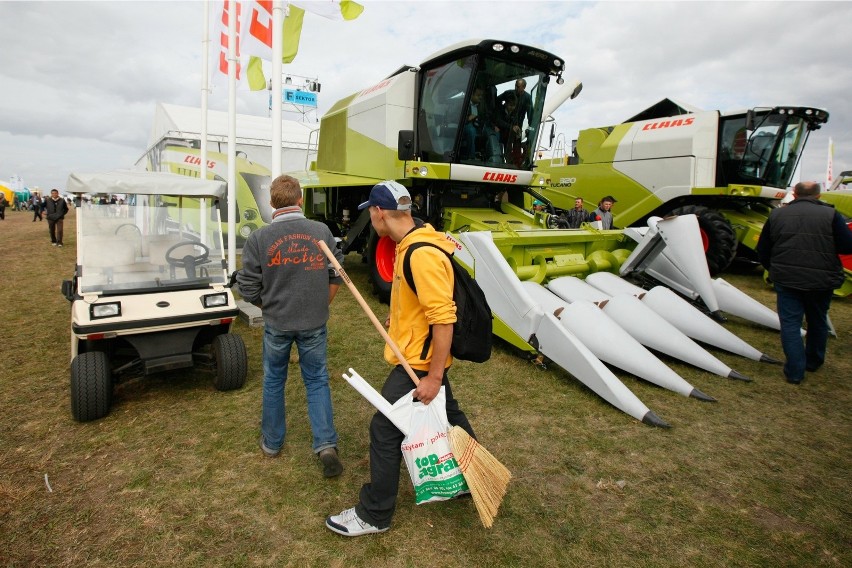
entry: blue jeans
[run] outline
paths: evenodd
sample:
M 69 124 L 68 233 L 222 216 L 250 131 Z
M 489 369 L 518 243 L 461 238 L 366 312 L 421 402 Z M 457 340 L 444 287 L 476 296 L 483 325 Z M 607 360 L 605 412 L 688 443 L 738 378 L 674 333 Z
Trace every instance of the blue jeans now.
M 309 419 L 313 435 L 312 447 L 314 452 L 337 446 L 338 436 L 334 426 L 327 365 L 327 330 L 325 325 L 314 329 L 298 331 L 280 331 L 264 325 L 263 356 L 264 375 L 262 405 L 261 431 L 265 445 L 272 450 L 279 450 L 284 442 L 286 432 L 285 409 L 285 391 L 291 346 L 295 341 L 299 353 L 301 374 L 305 385 Z
M 797 381 L 803 380 L 806 369 L 815 370 L 824 363 L 828 331 L 827 315 L 832 297 L 833 290 L 805 291 L 784 287 L 776 283 L 777 306 L 781 327 L 781 341 L 786 360 L 784 367 L 784 373 L 788 380 Z M 807 322 L 806 342 L 803 342 L 800 331 L 804 318 Z

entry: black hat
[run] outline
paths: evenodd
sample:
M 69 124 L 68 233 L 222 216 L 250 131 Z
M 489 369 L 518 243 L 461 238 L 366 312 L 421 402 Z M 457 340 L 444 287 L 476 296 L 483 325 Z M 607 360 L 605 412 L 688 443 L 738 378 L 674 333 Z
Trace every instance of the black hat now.
M 608 201 L 613 202 L 611 203 L 616 203 L 617 201 L 615 198 L 610 195 L 607 195 L 601 199 L 601 202 Z

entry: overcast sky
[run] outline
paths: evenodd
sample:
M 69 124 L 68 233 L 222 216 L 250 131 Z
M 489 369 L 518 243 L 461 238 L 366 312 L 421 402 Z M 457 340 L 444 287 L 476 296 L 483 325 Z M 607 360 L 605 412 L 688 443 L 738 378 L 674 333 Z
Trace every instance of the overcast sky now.
M 619 123 L 666 96 L 705 109 L 727 110 L 784 104 L 821 107 L 831 112 L 828 124 L 812 135 L 803 160 L 802 179 L 825 180 L 829 137 L 834 139 L 834 172 L 852 168 L 852 36 L 847 29 L 852 19 L 852 2 L 669 2 L 381 1 L 359 0 L 366 9 L 358 19 L 344 23 L 306 13 L 299 56 L 286 69 L 296 75 L 319 77 L 322 87 L 318 102 L 320 115 L 339 99 L 375 83 L 404 64 L 415 65 L 446 46 L 471 38 L 494 38 L 538 46 L 566 59 L 567 77 L 583 80 L 584 92 L 557 112 L 557 131 L 573 139 L 579 129 Z M 27 187 L 64 188 L 69 172 L 131 167 L 146 149 L 157 102 L 200 107 L 203 7 L 201 1 L 89 2 L 0 1 L 0 183 L 17 174 Z M 239 92 L 238 112 L 267 116 L 267 93 Z M 227 89 L 216 89 L 210 99 L 210 109 L 227 110 Z

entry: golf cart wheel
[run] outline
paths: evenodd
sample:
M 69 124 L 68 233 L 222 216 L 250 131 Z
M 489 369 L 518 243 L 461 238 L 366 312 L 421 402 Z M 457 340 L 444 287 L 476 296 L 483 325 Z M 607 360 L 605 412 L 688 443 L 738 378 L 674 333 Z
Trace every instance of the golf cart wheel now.
M 729 221 L 718 211 L 702 206 L 684 206 L 671 211 L 671 215 L 680 215 L 695 214 L 698 220 L 710 275 L 719 274 L 729 267 L 736 255 L 737 249 L 737 237 Z
M 218 391 L 226 391 L 238 389 L 244 385 L 247 374 L 247 354 L 244 342 L 241 336 L 233 334 L 222 334 L 214 338 L 212 345 L 216 368 L 214 386 Z
M 109 412 L 111 404 L 113 384 L 108 359 L 105 353 L 97 351 L 78 354 L 71 362 L 71 402 L 73 418 L 80 422 L 92 421 L 106 416 Z
M 389 236 L 381 237 L 373 231 L 368 246 L 368 261 L 370 268 L 370 275 L 374 293 L 382 303 L 389 304 L 393 277 L 393 268 L 395 257 L 396 244 Z

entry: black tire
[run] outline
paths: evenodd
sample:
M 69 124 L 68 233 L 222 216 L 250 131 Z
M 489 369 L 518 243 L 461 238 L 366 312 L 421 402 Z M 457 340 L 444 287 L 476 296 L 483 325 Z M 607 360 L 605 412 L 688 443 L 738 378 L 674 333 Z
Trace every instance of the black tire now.
M 96 420 L 105 416 L 109 413 L 112 399 L 113 384 L 108 359 L 105 353 L 98 351 L 79 353 L 71 362 L 71 404 L 73 418 L 80 422 Z
M 720 212 L 703 206 L 692 205 L 678 208 L 671 211 L 671 215 L 680 215 L 695 214 L 702 232 L 702 237 L 706 237 L 706 257 L 710 275 L 716 275 L 728 268 L 736 256 L 737 248 L 737 240 L 736 235 L 730 223 Z
M 370 277 L 374 293 L 382 303 L 389 304 L 392 284 L 392 276 L 393 256 L 391 253 L 389 259 L 389 247 L 396 248 L 390 237 L 380 237 L 372 230 L 368 247 L 368 261 L 370 268 Z
M 212 343 L 212 347 L 215 364 L 215 370 L 214 387 L 220 391 L 227 391 L 241 388 L 245 383 L 248 368 L 247 359 L 247 354 L 244 342 L 241 336 L 233 334 L 223 334 L 215 337 Z

